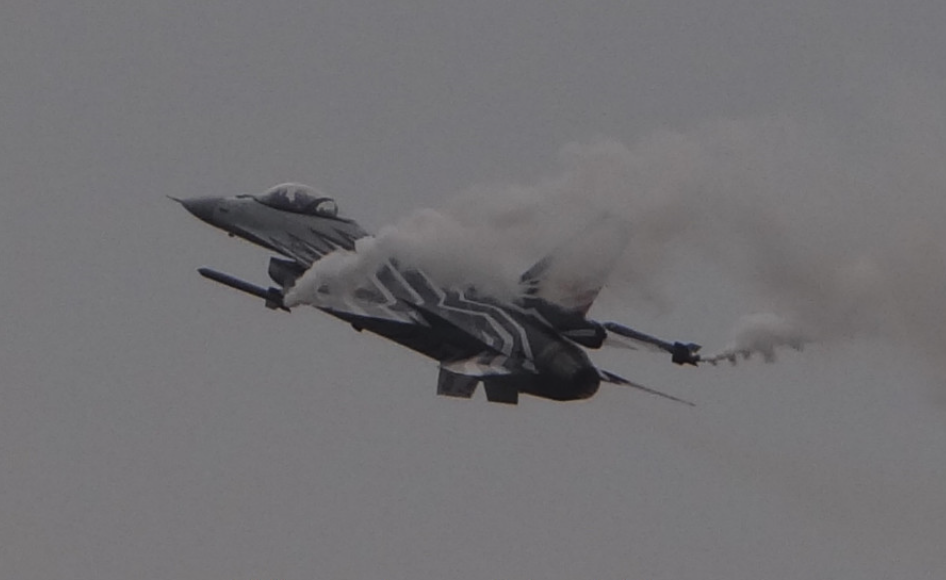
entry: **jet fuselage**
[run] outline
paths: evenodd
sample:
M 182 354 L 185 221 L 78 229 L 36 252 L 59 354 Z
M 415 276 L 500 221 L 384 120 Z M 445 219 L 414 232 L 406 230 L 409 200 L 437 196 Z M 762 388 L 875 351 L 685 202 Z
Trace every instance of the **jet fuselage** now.
M 479 294 L 475 288 L 444 288 L 417 267 L 402 267 L 392 255 L 354 285 L 336 289 L 328 282 L 309 289 L 305 299 L 301 301 L 350 324 L 356 331 L 367 330 L 440 362 L 439 394 L 469 399 L 478 383 L 483 383 L 489 400 L 516 404 L 519 392 L 559 401 L 587 399 L 596 393 L 601 381 L 630 385 L 672 399 L 678 399 L 632 383 L 616 375 L 595 368 L 582 348 L 599 348 L 607 335 L 604 325 L 585 319 L 584 309 L 570 310 L 526 292 L 516 300 L 506 301 Z M 339 217 L 334 201 L 305 186 L 284 183 L 261 195 L 177 200 L 196 217 L 230 234 L 280 254 L 282 258 L 271 257 L 269 275 L 280 287 L 266 289 L 206 268 L 199 269 L 203 276 L 264 299 L 268 307 L 289 310 L 283 297 L 298 284 L 308 283 L 303 276 L 320 258 L 337 251 L 357 252 L 356 241 L 369 235 L 356 221 Z M 550 258 L 546 258 L 523 275 L 533 290 Z M 637 332 L 634 336 L 668 351 L 668 344 Z M 694 346 L 677 344 L 695 361 Z

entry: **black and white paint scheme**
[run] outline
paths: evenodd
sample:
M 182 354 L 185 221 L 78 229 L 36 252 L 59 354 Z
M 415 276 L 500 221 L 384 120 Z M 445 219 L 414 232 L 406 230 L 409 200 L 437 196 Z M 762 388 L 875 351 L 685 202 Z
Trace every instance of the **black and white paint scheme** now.
M 22 580 L 492 579 L 835 580 L 946 578 L 946 58 L 944 0 L 729 0 L 394 2 L 388 0 L 166 1 L 4 1 L 0 23 L 0 265 L 0 578 Z M 579 346 L 596 366 L 694 402 L 693 408 L 603 381 L 592 399 L 567 403 L 520 394 L 519 406 L 488 403 L 481 384 L 470 400 L 435 395 L 439 362 L 312 308 L 320 282 L 352 289 L 390 249 L 445 288 L 478 291 L 505 304 L 515 297 L 521 273 L 550 252 L 559 259 L 542 281 L 578 271 L 555 248 L 585 235 L 601 210 L 627 223 L 630 238 L 586 318 L 626 323 L 649 334 L 703 345 L 699 367 L 673 365 L 668 354 Z M 289 180 L 318 187 L 371 235 L 319 259 L 283 298 L 290 314 L 196 274 L 202 265 L 284 292 L 266 273 L 270 258 L 292 259 L 203 223 L 166 197 L 254 195 Z M 616 236 L 596 239 L 594 257 L 619 244 Z M 541 297 L 563 305 L 551 285 Z M 575 280 L 595 280 L 596 263 Z
M 598 322 L 585 317 L 606 280 L 608 269 L 599 270 L 595 279 L 577 281 L 564 287 L 547 280 L 560 254 L 566 254 L 571 241 L 541 259 L 520 275 L 518 292 L 507 298 L 486 294 L 471 284 L 456 287 L 443 285 L 419 267 L 402 264 L 395 254 L 382 255 L 357 270 L 358 275 L 336 267 L 328 276 L 313 266 L 322 260 L 361 261 L 372 252 L 358 250 L 375 240 L 356 222 L 339 214 L 335 200 L 305 185 L 286 182 L 260 194 L 218 198 L 174 199 L 202 221 L 281 255 L 270 259 L 268 274 L 278 287 L 264 288 L 210 268 L 199 268 L 202 276 L 265 300 L 267 308 L 286 310 L 306 303 L 351 325 L 355 330 L 375 333 L 440 362 L 437 394 L 470 399 L 479 383 L 483 383 L 488 401 L 517 405 L 520 393 L 563 402 L 592 398 L 602 382 L 630 386 L 680 403 L 693 403 L 633 382 L 595 366 L 582 348 L 599 349 L 613 335 L 671 355 L 672 363 L 696 366 L 700 361 L 699 344 L 665 341 L 615 322 Z M 615 221 L 603 215 L 588 226 L 587 230 L 614 229 Z M 589 239 L 587 231 L 579 237 Z

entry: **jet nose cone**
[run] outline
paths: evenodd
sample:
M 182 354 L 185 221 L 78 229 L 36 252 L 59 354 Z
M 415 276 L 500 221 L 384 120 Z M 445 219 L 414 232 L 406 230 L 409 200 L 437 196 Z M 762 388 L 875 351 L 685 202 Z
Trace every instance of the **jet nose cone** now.
M 179 202 L 192 214 L 196 217 L 208 223 L 213 223 L 213 215 L 219 200 L 216 198 L 212 198 L 202 197 L 204 198 L 174 199 Z

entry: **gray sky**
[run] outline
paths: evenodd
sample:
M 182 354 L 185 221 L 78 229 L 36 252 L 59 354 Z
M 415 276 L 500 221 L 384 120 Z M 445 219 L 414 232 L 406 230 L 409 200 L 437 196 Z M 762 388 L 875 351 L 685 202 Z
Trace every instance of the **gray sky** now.
M 946 4 L 940 1 L 725 1 L 395 3 L 374 1 L 314 2 L 14 2 L 0 10 L 0 265 L 0 466 L 0 577 L 21 579 L 296 578 L 727 578 L 938 578 L 946 574 L 946 410 L 939 339 L 944 328 L 946 185 Z M 735 320 L 758 307 L 778 307 L 815 325 L 825 342 L 766 366 L 760 360 L 734 368 L 677 369 L 662 357 L 614 350 L 596 357 L 606 368 L 699 402 L 694 410 L 632 392 L 605 388 L 585 404 L 559 404 L 527 398 L 516 408 L 435 397 L 436 364 L 303 308 L 286 316 L 199 278 L 193 269 L 206 264 L 262 281 L 267 255 L 200 224 L 163 196 L 251 194 L 281 181 L 302 181 L 332 192 L 344 211 L 374 230 L 422 207 L 504 196 L 512 183 L 538 194 L 562 180 L 589 188 L 589 200 L 623 204 L 643 234 L 592 314 L 721 348 Z M 683 220 L 655 219 L 678 207 L 697 208 Z M 609 142 L 603 162 L 589 152 Z M 747 208 L 737 220 L 718 209 Z

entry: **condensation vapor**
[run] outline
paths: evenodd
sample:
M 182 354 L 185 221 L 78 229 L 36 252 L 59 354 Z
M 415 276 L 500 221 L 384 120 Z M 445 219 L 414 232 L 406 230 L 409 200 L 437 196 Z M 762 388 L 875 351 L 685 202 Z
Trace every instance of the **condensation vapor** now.
M 933 370 L 946 382 L 946 367 L 935 346 L 946 332 L 946 114 L 945 99 L 915 97 L 932 89 L 915 87 L 888 98 L 865 99 L 854 130 L 791 114 L 705 123 L 685 131 L 658 131 L 630 145 L 610 140 L 571 144 L 561 150 L 559 171 L 532 185 L 479 186 L 456 196 L 439 209 L 419 210 L 360 245 L 356 254 L 336 256 L 315 265 L 288 298 L 295 303 L 308 303 L 320 283 L 358 280 L 381 259 L 392 256 L 426 270 L 446 285 L 474 285 L 498 293 L 515 293 L 518 275 L 535 260 L 585 229 L 603 213 L 630 225 L 630 243 L 589 243 L 556 273 L 560 285 L 572 284 L 621 256 L 608 284 L 614 293 L 674 308 L 661 280 L 683 253 L 698 254 L 703 262 L 724 273 L 745 300 L 745 317 L 735 323 L 730 342 L 719 356 L 757 352 L 770 361 L 778 348 L 867 336 L 895 341 L 923 354 Z

